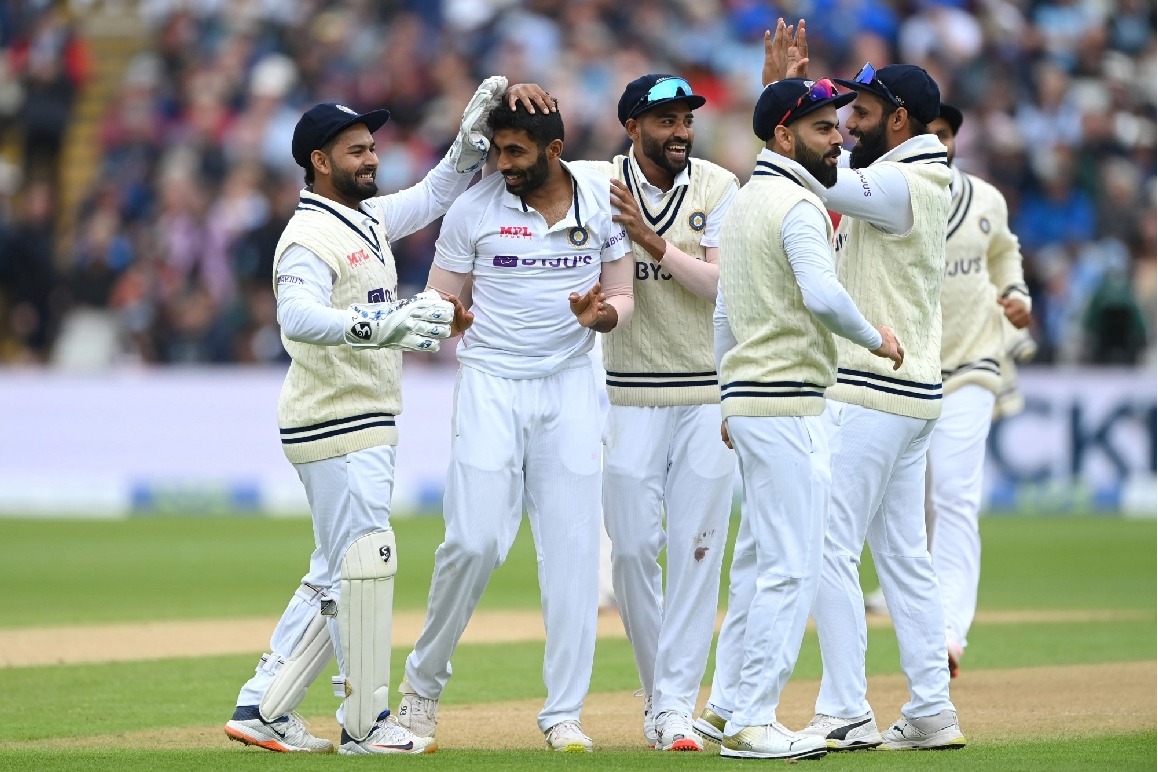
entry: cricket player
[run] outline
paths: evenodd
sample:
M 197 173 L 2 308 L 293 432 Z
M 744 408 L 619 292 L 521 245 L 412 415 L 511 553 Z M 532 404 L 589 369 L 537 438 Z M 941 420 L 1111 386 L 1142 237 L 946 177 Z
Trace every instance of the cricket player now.
M 418 230 L 445 213 L 484 162 L 489 145 L 485 120 L 507 84 L 505 78 L 493 77 L 481 84 L 464 113 L 458 136 L 445 157 L 418 185 L 392 195 L 378 197 L 375 179 L 378 163 L 373 135 L 390 117 L 386 109 L 362 113 L 336 103 L 318 104 L 304 114 L 294 129 L 292 155 L 305 172 L 306 189 L 276 248 L 273 282 L 284 344 L 292 359 L 279 399 L 278 418 L 283 449 L 304 484 L 314 519 L 315 547 L 308 570 L 272 635 L 270 652 L 262 656 L 254 676 L 243 687 L 225 732 L 232 740 L 276 751 L 331 752 L 332 742 L 311 735 L 294 710 L 332 656 L 337 653 L 340 673 L 333 685 L 343 701 L 337 715 L 342 731 L 339 754 L 423 753 L 437 749 L 431 738 L 413 735 L 388 710 L 391 615 L 397 548 L 389 519 L 397 437 L 395 419 L 400 411 L 401 350 L 436 351 L 441 340 L 470 326 L 471 318 L 456 298 L 428 292 L 400 301 L 391 242 Z
M 958 748 L 965 744 L 950 697 L 943 615 L 938 584 L 927 548 L 924 515 L 925 458 L 941 404 L 941 287 L 945 271 L 945 239 L 950 210 L 950 175 L 945 149 L 927 127 L 939 114 L 940 88 L 921 67 L 899 64 L 875 69 L 868 63 L 853 79 L 835 81 L 857 93 L 845 126 L 857 140 L 849 158 L 852 169 L 841 169 L 834 187 L 806 180 L 828 208 L 844 214 L 834 238 L 839 277 L 855 302 L 868 316 L 893 311 L 897 336 L 906 350 L 905 369 L 894 374 L 858 348 L 838 339 L 838 381 L 827 393 L 826 419 L 832 451 L 833 491 L 820 585 L 814 609 L 824 668 L 815 716 L 804 732 L 827 740 L 830 749 L 856 749 L 884 744 L 891 749 Z M 882 734 L 867 700 L 865 608 L 859 581 L 859 562 L 866 537 L 890 608 L 910 693 L 899 719 Z
M 1031 303 L 1024 277 L 1018 239 L 1009 229 L 1007 205 L 1001 193 L 985 181 L 952 167 L 952 206 L 948 222 L 944 286 L 942 290 L 942 375 L 944 392 L 941 415 L 933 432 L 927 457 L 927 524 L 930 549 L 944 607 L 950 677 L 956 677 L 976 608 L 981 547 L 978 525 L 986 444 L 998 394 L 1003 386 L 1003 367 L 1013 367 L 1005 358 L 1005 321 L 1018 331 L 1029 326 Z M 955 138 L 964 120 L 960 110 L 942 102 L 938 117 L 929 124 L 930 131 L 945 145 L 951 167 L 955 156 Z
M 645 697 L 644 734 L 649 744 L 662 750 L 702 751 L 691 721 L 714 630 L 721 564 L 727 533 L 735 470 L 734 455 L 718 441 L 719 387 L 714 363 L 711 318 L 719 276 L 718 248 L 722 221 L 739 184 L 734 174 L 714 164 L 690 157 L 694 140 L 694 111 L 706 102 L 682 77 L 652 73 L 629 82 L 618 103 L 618 116 L 632 143 L 627 153 L 607 162 L 577 162 L 600 166 L 612 179 L 615 220 L 624 226 L 633 244 L 635 312 L 631 320 L 603 336 L 603 356 L 610 407 L 604 447 L 603 508 L 612 545 L 612 575 L 619 611 L 632 646 Z M 667 590 L 658 556 L 667 545 Z
M 452 654 L 495 568 L 503 562 L 516 535 L 525 502 L 536 546 L 546 637 L 544 676 L 548 698 L 537 719 L 550 750 L 589 752 L 594 745 L 578 721 L 590 681 L 596 633 L 600 502 L 600 416 L 589 352 L 595 332 L 607 332 L 630 319 L 633 306 L 631 244 L 623 227 L 612 220 L 609 177 L 562 162 L 564 126 L 558 111 L 531 113 L 521 105 L 489 113 L 497 170 L 461 197 L 444 218 L 428 286 L 450 298 L 472 279 L 475 322 L 458 348 L 459 370 L 453 414 L 453 441 L 444 503 L 445 539 L 437 550 L 425 626 L 407 661 L 398 720 L 420 737 L 435 734 L 438 700 L 450 677 Z
M 740 189 L 724 223 L 720 247 L 720 293 L 716 305 L 716 354 L 720 374 L 724 440 L 736 449 L 744 488 L 740 527 L 731 568 L 728 612 L 719 639 L 711 696 L 696 728 L 719 743 L 724 757 L 801 759 L 823 756 L 828 749 L 824 739 L 792 732 L 776 720 L 780 694 L 795 665 L 817 585 L 831 480 L 828 447 L 821 419 L 825 391 L 836 379 L 835 333 L 900 367 L 905 357 L 890 329 L 869 324 L 836 278 L 831 247 L 832 224 L 821 200 L 804 185 L 804 177 L 835 183 L 841 142 L 836 107 L 853 100 L 827 80 L 784 79 L 765 88 L 754 110 L 753 130 L 765 143 L 750 181 Z

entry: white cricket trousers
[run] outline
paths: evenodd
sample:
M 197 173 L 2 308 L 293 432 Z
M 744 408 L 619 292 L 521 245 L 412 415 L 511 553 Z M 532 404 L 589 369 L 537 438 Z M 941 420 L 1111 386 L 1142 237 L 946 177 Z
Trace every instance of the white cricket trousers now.
M 933 432 L 927 458 L 928 469 L 927 522 L 931 556 L 940 587 L 948 640 L 964 648 L 976 610 L 980 568 L 981 544 L 978 525 L 986 447 L 996 395 L 984 388 L 970 383 L 944 396 L 941 416 Z
M 452 451 L 444 500 L 445 540 L 437 549 L 424 629 L 406 662 L 406 679 L 420 696 L 438 699 L 451 675 L 450 658 L 494 571 L 504 561 L 516 536 L 525 503 L 536 548 L 546 641 L 543 675 L 548 697 L 537 721 L 543 732 L 563 720 L 577 720 L 590 683 L 596 637 L 600 514 L 600 417 L 591 369 L 584 359 L 579 368 L 536 379 L 506 379 L 461 366 L 454 398 Z
M 902 669 L 908 681 L 910 699 L 901 712 L 916 719 L 951 708 L 944 623 L 938 584 L 927 547 L 924 516 L 925 457 L 936 421 L 906 417 L 830 400 L 825 415 L 832 451 L 833 487 L 820 584 L 813 613 L 821 646 L 823 673 L 815 712 L 843 718 L 856 718 L 869 712 L 865 666 L 867 639 L 864 603 L 859 580 L 860 560 L 866 536 L 896 632 Z
M 730 571 L 729 606 L 717 645 L 716 666 L 709 704 L 728 720 L 724 733 L 731 735 L 746 726 L 766 725 L 775 721 L 780 695 L 796 664 L 817 585 L 831 482 L 828 442 L 820 416 L 790 417 L 734 417 L 727 418 L 727 427 L 738 457 L 743 489 L 740 526 Z
M 654 715 L 673 710 L 690 716 L 694 711 L 715 627 L 721 569 L 736 470 L 734 453 L 721 442 L 719 404 L 651 407 L 611 406 L 604 444 L 603 509 L 607 530 L 612 542 L 613 583 L 619 611 L 632 647 L 643 690 L 653 698 Z M 658 555 L 667 546 L 666 592 Z
M 354 540 L 366 534 L 390 528 L 390 512 L 394 480 L 396 450 L 394 446 L 378 446 L 337 457 L 294 465 L 305 488 L 312 515 L 315 547 L 310 559 L 310 568 L 275 628 L 270 643 L 271 656 L 242 688 L 236 705 L 249 706 L 258 705 L 276 676 L 275 662 L 289 658 L 320 609 L 321 602 L 327 598 L 338 599 L 340 592 L 340 569 L 346 550 Z M 329 618 L 327 626 L 336 651 L 340 651 L 336 618 Z M 381 643 L 388 649 L 390 641 Z

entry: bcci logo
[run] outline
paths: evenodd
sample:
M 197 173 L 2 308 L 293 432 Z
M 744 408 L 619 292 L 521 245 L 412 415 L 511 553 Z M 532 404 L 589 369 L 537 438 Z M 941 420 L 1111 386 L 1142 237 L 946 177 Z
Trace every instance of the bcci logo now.
M 698 233 L 704 230 L 706 226 L 706 216 L 704 212 L 700 211 L 695 211 L 689 216 L 688 223 L 692 230 Z
M 988 219 L 982 216 L 979 221 L 979 226 L 982 233 L 987 234 L 991 231 L 991 225 Z
M 570 229 L 568 233 L 568 238 L 570 243 L 573 247 L 580 248 L 586 245 L 590 238 L 587 230 L 583 226 L 578 226 Z

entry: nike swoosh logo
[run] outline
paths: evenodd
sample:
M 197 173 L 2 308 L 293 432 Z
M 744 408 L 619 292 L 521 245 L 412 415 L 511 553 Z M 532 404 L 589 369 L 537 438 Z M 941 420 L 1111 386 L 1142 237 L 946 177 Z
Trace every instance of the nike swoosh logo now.
M 832 731 L 827 737 L 829 739 L 842 740 L 846 739 L 847 735 L 851 730 L 868 724 L 871 719 L 867 719 L 853 724 L 849 724 Z
M 374 744 L 373 747 L 383 748 L 387 749 L 407 751 L 411 750 L 415 747 L 413 741 L 409 741 L 404 745 L 400 745 Z

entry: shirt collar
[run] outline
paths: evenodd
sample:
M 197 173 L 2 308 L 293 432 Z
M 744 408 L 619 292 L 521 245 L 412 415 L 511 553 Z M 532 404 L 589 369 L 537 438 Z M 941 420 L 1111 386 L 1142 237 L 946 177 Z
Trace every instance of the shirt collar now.
M 652 196 L 662 196 L 667 192 L 649 182 L 639 166 L 635 156 L 634 145 L 628 150 L 631 170 L 641 190 L 645 191 Z M 676 176 L 673 181 L 672 190 L 689 185 L 690 181 L 689 171 L 691 167 L 690 160 Z

